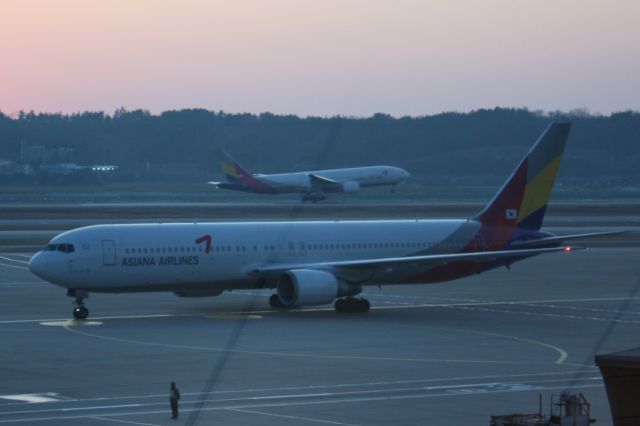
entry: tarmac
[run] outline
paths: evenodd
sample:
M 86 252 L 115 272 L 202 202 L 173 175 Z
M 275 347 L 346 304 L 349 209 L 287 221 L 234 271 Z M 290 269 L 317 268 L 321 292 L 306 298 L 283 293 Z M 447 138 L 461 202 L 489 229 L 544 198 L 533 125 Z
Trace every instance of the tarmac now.
M 268 307 L 269 291 L 226 292 L 214 298 L 183 299 L 164 293 L 108 295 L 94 294 L 86 301 L 92 315 L 87 322 L 71 321 L 72 306 L 63 289 L 41 281 L 25 268 L 31 252 L 9 251 L 0 255 L 0 424 L 85 425 L 211 425 L 327 424 L 332 425 L 487 425 L 492 414 L 538 412 L 538 395 L 542 393 L 543 411 L 549 413 L 550 395 L 565 392 L 582 392 L 591 404 L 591 412 L 598 424 L 611 424 L 608 401 L 594 355 L 637 347 L 640 324 L 640 246 L 634 243 L 542 256 L 514 264 L 510 270 L 500 269 L 457 281 L 428 285 L 404 285 L 366 288 L 364 293 L 373 307 L 368 314 L 337 314 L 330 305 L 277 312 Z M 182 394 L 179 420 L 171 420 L 168 400 L 169 384 L 175 380 Z

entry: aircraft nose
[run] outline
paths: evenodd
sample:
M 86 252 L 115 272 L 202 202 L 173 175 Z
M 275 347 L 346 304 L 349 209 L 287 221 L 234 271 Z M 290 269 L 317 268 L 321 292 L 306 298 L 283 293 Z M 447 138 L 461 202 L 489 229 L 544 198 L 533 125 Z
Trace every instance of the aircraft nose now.
M 47 270 L 47 261 L 46 257 L 40 252 L 34 255 L 30 260 L 28 264 L 29 270 L 35 275 L 43 279 L 46 279 L 45 275 Z

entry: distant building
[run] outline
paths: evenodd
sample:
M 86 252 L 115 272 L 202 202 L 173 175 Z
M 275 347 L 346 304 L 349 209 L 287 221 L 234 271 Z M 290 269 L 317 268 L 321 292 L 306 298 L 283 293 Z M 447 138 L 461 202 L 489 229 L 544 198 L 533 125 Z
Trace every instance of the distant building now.
M 43 164 L 68 163 L 72 160 L 73 154 L 73 148 L 63 147 L 48 148 L 43 145 L 37 144 L 29 144 L 28 142 L 22 141 L 20 145 L 20 160 L 22 164 Z
M 29 144 L 28 142 L 22 141 L 20 145 L 20 160 L 22 165 L 18 165 L 12 162 L 0 163 L 0 174 L 33 174 L 33 165 L 40 172 L 59 175 L 68 175 L 75 172 L 82 171 L 87 171 L 98 174 L 113 172 L 119 169 L 119 166 L 107 164 L 85 165 L 79 165 L 71 160 L 74 152 L 72 148 L 64 147 L 60 147 L 48 148 L 40 144 Z
M 0 159 L 0 174 L 5 176 L 10 175 L 14 175 L 18 174 L 27 175 L 33 174 L 33 169 L 31 166 L 18 164 L 12 161 Z
M 59 163 L 55 164 L 45 164 L 38 167 L 42 171 L 53 174 L 66 175 L 80 171 L 89 171 L 93 173 L 99 174 L 113 172 L 119 169 L 119 166 L 113 165 L 79 165 L 75 163 Z

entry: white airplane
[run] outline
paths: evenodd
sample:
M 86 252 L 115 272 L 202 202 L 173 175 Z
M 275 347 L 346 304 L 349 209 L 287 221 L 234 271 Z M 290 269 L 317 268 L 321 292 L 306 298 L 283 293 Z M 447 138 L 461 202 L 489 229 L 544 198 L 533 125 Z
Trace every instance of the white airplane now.
M 59 234 L 30 260 L 29 268 L 38 277 L 67 289 L 67 295 L 75 298 L 74 318 L 85 319 L 89 313 L 83 300 L 91 293 L 113 293 L 170 291 L 181 297 L 216 296 L 225 290 L 264 288 L 276 289 L 269 299 L 271 307 L 280 308 L 334 303 L 337 312 L 367 312 L 370 303 L 364 298 L 353 298 L 367 285 L 387 285 L 405 283 L 433 283 L 465 277 L 544 253 L 570 252 L 572 248 L 562 246 L 563 241 L 608 233 L 557 236 L 540 230 L 546 208 L 570 128 L 569 123 L 555 123 L 550 125 L 489 204 L 474 218 L 459 220 L 397 220 L 209 223 L 100 225 L 84 227 Z
M 220 164 L 226 179 L 224 182 L 207 182 L 219 188 L 254 193 L 266 194 L 303 193 L 303 201 L 319 201 L 326 198 L 326 193 L 354 193 L 365 187 L 390 185 L 394 193 L 395 186 L 405 181 L 411 175 L 402 168 L 387 166 L 374 166 L 298 172 L 275 174 L 253 174 L 232 159 L 225 153 L 229 161 L 221 160 Z

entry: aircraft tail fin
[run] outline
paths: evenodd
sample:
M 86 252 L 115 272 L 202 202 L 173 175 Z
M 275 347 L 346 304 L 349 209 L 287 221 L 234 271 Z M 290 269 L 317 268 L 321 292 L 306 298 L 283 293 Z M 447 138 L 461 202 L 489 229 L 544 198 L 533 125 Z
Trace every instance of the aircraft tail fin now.
M 550 124 L 493 199 L 474 219 L 479 221 L 484 225 L 489 225 L 534 230 L 540 229 L 560 164 L 570 129 L 571 123 L 554 122 Z
M 237 162 L 227 153 L 225 151 L 221 151 L 223 155 L 219 162 L 221 168 L 225 176 L 225 178 L 228 183 L 239 184 L 244 184 L 247 177 L 253 176 L 252 174 L 245 169 Z

